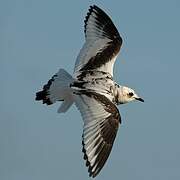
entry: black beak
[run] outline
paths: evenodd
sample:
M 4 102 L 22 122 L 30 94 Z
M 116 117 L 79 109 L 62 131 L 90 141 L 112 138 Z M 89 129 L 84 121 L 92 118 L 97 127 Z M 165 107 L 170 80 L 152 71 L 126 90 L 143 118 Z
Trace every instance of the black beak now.
M 134 98 L 139 101 L 144 102 L 144 100 L 142 98 L 138 97 L 139 98 Z

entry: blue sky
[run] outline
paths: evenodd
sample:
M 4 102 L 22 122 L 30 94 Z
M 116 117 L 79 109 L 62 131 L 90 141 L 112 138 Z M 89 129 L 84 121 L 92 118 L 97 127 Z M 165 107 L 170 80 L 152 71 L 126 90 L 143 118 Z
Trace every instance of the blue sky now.
M 14 0 L 1 0 L 0 5 L 0 79 L 1 85 L 0 92 L 1 96 L 0 107 L 0 180 L 19 180 L 24 179 L 28 180 L 71 179 L 87 179 L 88 175 L 81 149 L 82 120 L 80 114 L 74 106 L 65 114 L 56 114 L 59 103 L 48 107 L 34 100 L 36 91 L 40 90 L 43 86 L 59 68 L 65 68 L 68 72 L 72 73 L 76 57 L 84 41 L 83 26 L 83 21 L 88 9 L 89 5 L 96 4 L 105 10 L 112 18 L 124 41 L 114 69 L 115 79 L 119 83 L 133 88 L 145 99 L 145 103 L 132 103 L 118 107 L 122 117 L 122 124 L 120 128 L 111 154 L 107 163 L 96 180 L 120 179 L 127 180 L 132 179 L 145 180 L 180 180 L 180 145 L 179 141 L 180 133 L 179 129 L 180 125 L 179 111 L 180 89 L 179 77 L 180 59 L 180 25 L 179 21 L 180 13 L 180 1 L 154 0 L 149 1 L 143 0 L 132 1 L 128 0 L 103 1 L 86 1 L 80 0 L 72 1 Z

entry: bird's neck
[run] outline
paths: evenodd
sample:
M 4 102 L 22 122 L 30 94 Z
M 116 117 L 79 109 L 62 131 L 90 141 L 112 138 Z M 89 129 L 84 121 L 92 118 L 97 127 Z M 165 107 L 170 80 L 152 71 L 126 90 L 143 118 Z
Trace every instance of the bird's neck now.
M 129 102 L 127 98 L 124 90 L 125 86 L 120 86 L 122 85 L 115 84 L 114 95 L 115 101 L 117 105 L 121 104 L 125 104 L 125 103 Z

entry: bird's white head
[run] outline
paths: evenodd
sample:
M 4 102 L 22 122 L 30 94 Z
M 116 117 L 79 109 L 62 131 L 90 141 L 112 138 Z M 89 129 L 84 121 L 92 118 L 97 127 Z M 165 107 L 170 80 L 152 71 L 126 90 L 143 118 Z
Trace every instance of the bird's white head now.
M 118 98 L 119 104 L 123 104 L 136 100 L 143 102 L 144 102 L 144 100 L 136 94 L 134 90 L 130 88 L 123 86 L 122 85 L 119 89 L 119 94 Z

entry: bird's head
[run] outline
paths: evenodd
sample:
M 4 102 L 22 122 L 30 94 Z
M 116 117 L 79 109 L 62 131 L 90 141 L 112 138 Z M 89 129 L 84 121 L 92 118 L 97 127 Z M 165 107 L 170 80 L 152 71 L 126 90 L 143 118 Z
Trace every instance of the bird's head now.
M 134 90 L 130 88 L 124 86 L 122 87 L 121 88 L 121 94 L 120 92 L 121 95 L 119 97 L 120 104 L 123 104 L 136 100 L 143 102 L 144 102 L 144 100 L 136 94 Z

